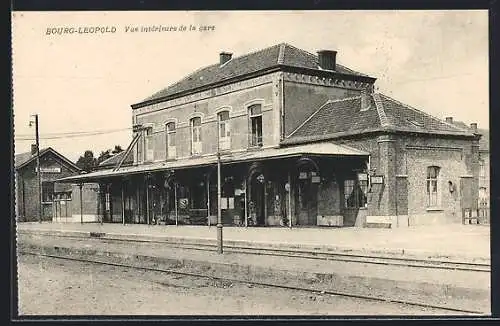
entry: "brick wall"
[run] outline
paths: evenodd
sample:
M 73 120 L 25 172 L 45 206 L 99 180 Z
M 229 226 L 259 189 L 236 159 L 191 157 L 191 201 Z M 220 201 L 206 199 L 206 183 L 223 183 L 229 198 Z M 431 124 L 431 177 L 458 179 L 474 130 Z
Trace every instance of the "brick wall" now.
M 263 122 L 263 146 L 274 146 L 278 144 L 279 138 L 279 121 L 275 121 L 279 116 L 273 111 L 281 109 L 275 105 L 277 94 L 273 94 L 273 81 L 274 75 L 269 75 L 265 81 L 255 86 L 243 88 L 236 88 L 232 91 L 202 99 L 189 101 L 189 96 L 179 99 L 180 104 L 167 106 L 166 104 L 155 104 L 133 113 L 135 121 L 139 124 L 153 123 L 154 160 L 165 160 L 166 135 L 165 123 L 171 121 L 176 122 L 176 150 L 177 158 L 191 157 L 191 137 L 189 119 L 196 116 L 201 117 L 202 127 L 202 154 L 216 153 L 217 147 L 217 112 L 227 108 L 230 112 L 231 150 L 247 149 L 249 145 L 248 129 L 249 131 L 248 106 L 255 103 L 262 104 Z M 143 146 L 141 141 L 138 146 Z
M 26 166 L 18 170 L 17 190 L 19 221 L 38 221 L 39 199 L 39 192 L 37 175 L 35 171 L 36 161 L 33 161 Z M 49 152 L 41 157 L 40 164 L 42 168 L 46 168 L 61 167 L 61 173 L 52 173 L 42 172 L 42 182 L 47 181 L 53 181 L 57 179 L 75 174 L 75 170 L 62 162 L 56 156 Z M 43 204 L 43 219 L 52 220 L 52 205 Z M 23 189 L 24 191 L 24 202 L 23 199 Z
M 479 165 L 478 163 L 479 155 L 475 141 L 464 139 L 456 139 L 432 136 L 433 137 L 396 135 L 391 137 L 370 137 L 357 140 L 342 141 L 345 144 L 371 153 L 371 168 L 375 170 L 376 175 L 385 175 L 385 183 L 383 187 L 373 185 L 372 190 L 368 197 L 369 202 L 368 215 L 403 215 L 407 211 L 410 219 L 409 224 L 460 223 L 462 214 L 462 204 L 461 196 L 473 196 L 464 202 L 477 202 Z M 430 210 L 427 206 L 426 175 L 428 166 L 440 166 L 440 172 L 438 182 L 439 206 Z M 460 193 L 461 178 L 465 176 L 471 176 L 470 195 Z M 452 181 L 456 189 L 455 193 L 450 193 L 447 181 Z
M 89 183 L 90 184 L 84 184 L 82 188 L 82 199 L 83 205 L 81 207 L 80 202 L 80 187 L 77 185 L 72 185 L 72 199 L 71 203 L 72 211 L 72 215 L 79 218 L 81 214 L 81 208 L 83 208 L 83 215 L 87 216 L 92 216 L 96 217 L 102 212 L 102 208 L 98 207 L 99 203 L 98 198 L 99 194 L 98 189 L 98 185 Z

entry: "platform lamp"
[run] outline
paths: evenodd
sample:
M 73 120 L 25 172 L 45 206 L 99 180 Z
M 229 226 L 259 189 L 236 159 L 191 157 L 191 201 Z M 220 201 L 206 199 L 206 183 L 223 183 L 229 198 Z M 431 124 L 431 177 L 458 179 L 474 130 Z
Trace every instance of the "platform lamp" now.
M 42 192 L 41 177 L 40 160 L 39 137 L 39 127 L 38 114 L 34 114 L 29 117 L 32 118 L 29 122 L 29 127 L 32 127 L 33 123 L 35 125 L 36 143 L 36 164 L 37 178 L 39 195 L 38 198 L 39 203 L 38 214 L 38 219 L 40 224 L 42 221 Z

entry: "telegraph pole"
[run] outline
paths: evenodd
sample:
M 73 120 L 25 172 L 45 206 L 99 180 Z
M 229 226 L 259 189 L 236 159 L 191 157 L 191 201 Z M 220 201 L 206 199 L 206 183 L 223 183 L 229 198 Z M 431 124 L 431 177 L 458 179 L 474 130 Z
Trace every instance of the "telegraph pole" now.
M 36 138 L 36 164 L 37 178 L 39 194 L 38 200 L 39 202 L 38 215 L 38 219 L 41 224 L 42 220 L 42 190 L 41 179 L 40 158 L 39 137 L 39 129 L 38 114 L 35 114 L 31 116 L 34 117 L 35 128 Z M 33 121 L 30 121 L 30 127 L 32 122 Z
M 217 188 L 218 211 L 217 222 L 217 233 L 218 253 L 221 254 L 223 253 L 223 227 L 222 223 L 221 204 L 221 170 L 220 147 L 220 123 L 218 120 L 217 139 L 217 183 L 218 181 Z

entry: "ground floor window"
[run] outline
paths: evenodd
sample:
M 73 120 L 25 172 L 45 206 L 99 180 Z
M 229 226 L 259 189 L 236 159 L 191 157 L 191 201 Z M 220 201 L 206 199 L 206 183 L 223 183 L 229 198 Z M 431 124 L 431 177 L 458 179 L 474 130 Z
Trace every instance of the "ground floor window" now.
M 363 178 L 359 178 L 357 179 L 349 179 L 344 181 L 344 191 L 345 207 L 350 208 L 359 208 L 367 206 L 367 199 L 368 181 Z
M 52 182 L 42 182 L 42 202 L 45 203 L 50 203 L 53 201 L 54 195 L 54 183 Z

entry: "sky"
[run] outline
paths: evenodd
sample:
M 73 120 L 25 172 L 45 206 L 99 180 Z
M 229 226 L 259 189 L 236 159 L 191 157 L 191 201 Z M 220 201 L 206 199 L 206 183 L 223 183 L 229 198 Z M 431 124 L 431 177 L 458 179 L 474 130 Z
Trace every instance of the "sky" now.
M 322 49 L 336 50 L 338 63 L 376 78 L 376 90 L 442 119 L 449 116 L 467 123 L 477 122 L 480 128 L 489 128 L 488 11 L 355 11 L 243 11 L 195 12 L 191 11 L 159 12 L 14 12 L 12 19 L 13 91 L 15 153 L 27 152 L 34 141 L 35 129 L 29 126 L 31 114 L 39 114 L 40 148 L 51 147 L 75 162 L 85 150 L 92 150 L 97 157 L 101 151 L 119 145 L 126 149 L 132 138 L 132 105 L 175 82 L 197 69 L 219 62 L 219 52 L 226 51 L 238 56 L 283 42 L 314 53 Z M 81 28 L 98 27 L 116 32 L 99 33 L 47 34 L 47 28 Z M 140 32 L 140 27 L 157 25 L 177 27 L 177 31 Z M 201 31 L 200 26 L 214 26 Z M 180 31 L 180 25 L 186 26 L 186 31 Z M 130 32 L 135 27 L 139 27 L 139 32 Z

